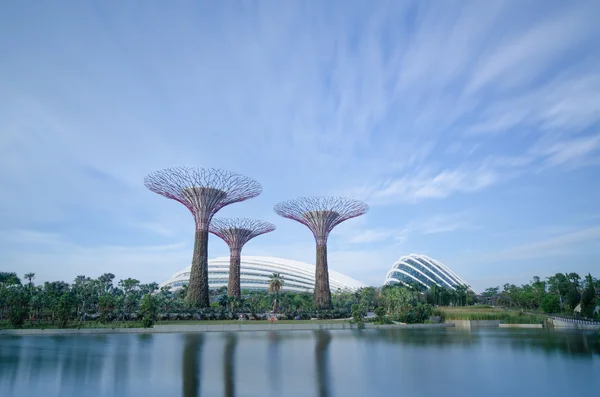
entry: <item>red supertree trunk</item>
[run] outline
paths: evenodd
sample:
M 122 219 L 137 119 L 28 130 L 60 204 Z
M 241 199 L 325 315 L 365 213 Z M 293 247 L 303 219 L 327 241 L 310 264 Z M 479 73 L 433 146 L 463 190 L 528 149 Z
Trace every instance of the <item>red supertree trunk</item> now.
M 228 284 L 228 296 L 240 298 L 241 296 L 240 275 L 241 253 L 241 248 L 231 247 L 230 250 L 230 262 Z
M 314 291 L 313 300 L 314 304 L 317 309 L 329 309 L 332 307 L 328 273 L 327 252 L 327 247 L 326 242 L 317 243 L 316 252 L 315 286 Z
M 193 256 L 187 295 L 186 294 L 186 301 L 189 306 L 210 307 L 208 277 L 208 228 L 196 230 Z

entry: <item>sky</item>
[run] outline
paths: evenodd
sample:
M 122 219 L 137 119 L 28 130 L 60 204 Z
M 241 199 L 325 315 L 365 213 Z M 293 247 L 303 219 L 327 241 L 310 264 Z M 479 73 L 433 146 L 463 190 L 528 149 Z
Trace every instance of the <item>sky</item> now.
M 600 39 L 599 1 L 331 1 L 52 2 L 4 1 L 0 9 L 0 271 L 36 272 L 36 282 L 73 279 L 79 274 L 95 277 L 110 271 L 119 279 L 130 277 L 146 282 L 165 280 L 191 263 L 194 232 L 193 218 L 184 206 L 146 190 L 142 178 L 157 169 L 178 166 L 222 168 L 257 179 L 264 188 L 259 197 L 223 208 L 216 217 L 249 217 L 273 222 L 278 230 L 250 241 L 242 254 L 274 256 L 314 263 L 314 240 L 307 228 L 273 213 L 275 203 L 302 196 L 344 196 L 366 201 L 369 213 L 335 227 L 329 239 L 329 267 L 371 285 L 380 286 L 393 263 L 404 254 L 417 253 L 437 258 L 478 290 L 507 283 L 521 284 L 562 271 L 600 276 Z M 227 244 L 211 235 L 208 257 L 228 256 Z

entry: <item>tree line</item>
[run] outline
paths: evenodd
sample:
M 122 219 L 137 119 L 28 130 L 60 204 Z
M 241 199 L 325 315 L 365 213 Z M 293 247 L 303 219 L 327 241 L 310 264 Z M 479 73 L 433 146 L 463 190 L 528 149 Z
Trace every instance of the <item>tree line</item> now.
M 600 319 L 600 313 L 596 310 L 596 306 L 600 306 L 600 280 L 592 277 L 590 273 L 582 279 L 577 273 L 558 273 L 544 280 L 536 276 L 530 283 L 519 286 L 512 284 L 504 284 L 502 290 L 498 287 L 488 288 L 482 294 L 482 300 L 493 305 L 524 310 L 555 314 L 580 316 L 589 319 Z
M 129 277 L 115 282 L 114 274 L 106 273 L 96 278 L 78 275 L 71 284 L 62 281 L 35 283 L 35 273 L 26 273 L 22 280 L 14 273 L 0 272 L 0 322 L 9 322 L 12 327 L 78 327 L 93 324 L 107 324 L 111 326 L 152 326 L 156 321 L 195 320 L 268 319 L 271 313 L 276 313 L 278 319 L 317 319 L 351 318 L 360 323 L 369 312 L 375 312 L 377 322 L 399 321 L 409 323 L 421 323 L 428 320 L 438 306 L 467 306 L 475 304 L 488 304 L 527 311 L 563 314 L 571 314 L 579 307 L 581 317 L 594 318 L 595 305 L 600 305 L 600 281 L 589 275 L 582 280 L 576 273 L 557 274 L 544 281 L 535 276 L 530 283 L 519 287 L 507 283 L 501 291 L 499 287 L 488 288 L 479 296 L 465 286 L 458 286 L 454 289 L 435 286 L 428 288 L 416 283 L 405 286 L 400 284 L 387 285 L 380 288 L 369 287 L 354 291 L 335 291 L 332 295 L 332 309 L 324 310 L 315 307 L 312 293 L 281 291 L 285 281 L 281 275 L 275 273 L 270 277 L 269 290 L 243 290 L 240 297 L 228 296 L 226 287 L 210 290 L 211 304 L 209 308 L 193 309 L 185 301 L 187 286 L 172 292 L 168 286 L 160 288 L 157 283 L 145 284 Z
M 243 290 L 240 298 L 228 296 L 226 287 L 211 290 L 211 307 L 202 309 L 192 309 L 185 301 L 187 286 L 172 292 L 168 286 L 160 288 L 157 283 L 142 284 L 139 280 L 129 278 L 116 281 L 114 274 L 106 273 L 96 278 L 78 275 L 71 284 L 62 281 L 48 282 L 36 285 L 34 273 L 25 273 L 23 282 L 15 273 L 0 273 L 0 321 L 9 322 L 12 327 L 79 327 L 85 324 L 107 324 L 117 326 L 132 323 L 148 327 L 160 320 L 230 320 L 242 318 L 247 319 L 266 319 L 275 312 L 278 319 L 309 319 L 360 318 L 379 307 L 385 307 L 385 315 L 390 318 L 412 322 L 421 322 L 430 314 L 433 307 L 427 300 L 422 290 L 398 285 L 380 288 L 369 287 L 354 291 L 337 291 L 332 294 L 332 309 L 323 310 L 315 307 L 312 293 L 281 291 L 285 282 L 282 276 L 276 273 L 271 276 L 268 290 Z M 445 295 L 439 290 L 436 296 L 442 302 L 458 304 L 460 300 L 454 292 Z M 410 311 L 418 307 L 418 314 Z

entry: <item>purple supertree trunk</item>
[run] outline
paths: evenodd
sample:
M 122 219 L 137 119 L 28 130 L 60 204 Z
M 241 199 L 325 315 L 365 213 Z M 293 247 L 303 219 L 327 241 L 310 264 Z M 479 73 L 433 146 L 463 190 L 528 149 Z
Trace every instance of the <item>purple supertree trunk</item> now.
M 190 275 L 190 279 L 188 285 L 188 291 L 185 299 L 189 306 L 210 307 L 208 279 L 208 229 L 197 229 L 195 235 L 194 250 Z
M 230 250 L 230 262 L 228 283 L 228 287 L 227 292 L 229 297 L 241 297 L 240 264 L 241 266 L 241 249 L 233 246 Z
M 329 234 L 334 227 L 344 221 L 364 214 L 368 209 L 367 205 L 359 201 L 345 198 L 327 197 L 304 197 L 277 204 L 274 209 L 276 213 L 283 217 L 302 223 L 310 229 L 316 241 L 316 253 L 315 286 L 313 299 L 316 309 L 331 309 L 331 294 L 330 290 L 327 257 L 327 242 Z
M 188 208 L 194 217 L 196 228 L 193 257 L 186 301 L 191 308 L 209 307 L 210 303 L 209 294 L 208 271 L 208 233 L 210 223 L 215 213 L 225 206 L 255 197 L 261 193 L 262 189 L 259 183 L 250 178 L 223 170 L 197 168 L 177 167 L 154 172 L 144 179 L 145 186 L 150 190 L 165 197 L 179 202 Z
M 325 241 L 321 243 L 317 243 L 316 250 L 316 258 L 315 281 L 313 300 L 315 307 L 323 309 L 328 309 L 332 307 L 328 273 L 327 252 L 327 245 Z

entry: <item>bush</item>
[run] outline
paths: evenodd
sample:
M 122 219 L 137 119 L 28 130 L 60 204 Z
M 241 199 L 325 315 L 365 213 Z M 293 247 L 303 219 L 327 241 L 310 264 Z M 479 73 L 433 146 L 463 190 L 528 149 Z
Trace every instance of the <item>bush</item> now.
M 352 321 L 357 324 L 358 328 L 364 328 L 364 321 L 365 311 L 363 307 L 357 304 L 353 304 L 352 307 L 352 316 L 353 320 Z
M 429 304 L 418 303 L 417 305 L 405 311 L 401 312 L 397 315 L 397 320 L 408 324 L 423 323 L 433 314 L 433 307 Z
M 6 297 L 6 306 L 8 310 L 8 318 L 11 324 L 15 328 L 21 328 L 23 325 L 28 315 L 29 295 L 25 289 L 20 285 L 18 286 L 12 286 L 3 290 L 2 295 Z
M 159 304 L 158 300 L 154 295 L 150 294 L 145 294 L 142 298 L 140 302 L 139 309 L 139 313 L 142 317 L 142 321 L 144 328 L 149 328 L 153 326 L 156 321 L 158 317 Z
M 66 328 L 69 320 L 72 316 L 72 314 L 75 309 L 77 302 L 75 295 L 71 292 L 65 292 L 59 298 L 55 313 L 58 320 L 58 324 L 59 328 Z
M 541 304 L 542 310 L 546 313 L 556 313 L 560 312 L 560 300 L 558 296 L 556 295 L 551 294 L 547 294 L 542 300 Z

